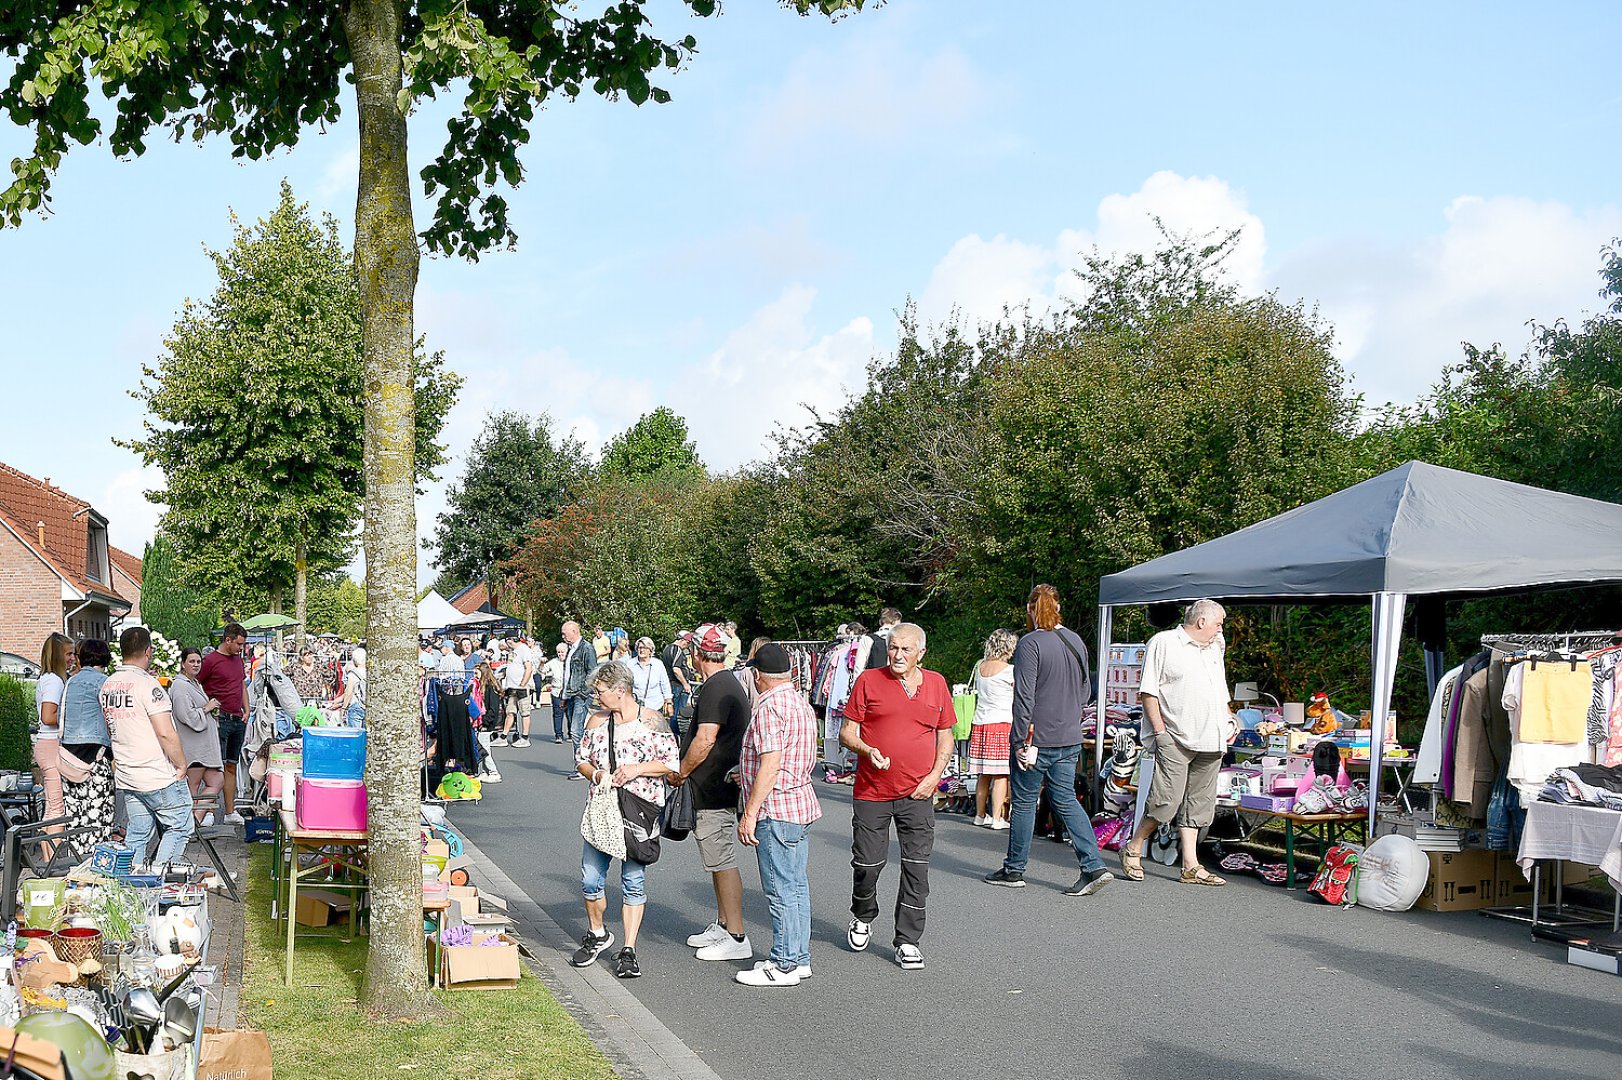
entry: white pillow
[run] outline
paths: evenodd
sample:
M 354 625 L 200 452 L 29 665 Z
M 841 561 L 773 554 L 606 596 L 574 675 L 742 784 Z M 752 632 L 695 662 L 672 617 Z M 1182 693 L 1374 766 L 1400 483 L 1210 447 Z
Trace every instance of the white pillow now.
M 1357 902 L 1359 906 L 1388 911 L 1405 911 L 1412 907 L 1426 886 L 1429 873 L 1429 858 L 1413 838 L 1391 833 L 1376 840 L 1359 856 Z

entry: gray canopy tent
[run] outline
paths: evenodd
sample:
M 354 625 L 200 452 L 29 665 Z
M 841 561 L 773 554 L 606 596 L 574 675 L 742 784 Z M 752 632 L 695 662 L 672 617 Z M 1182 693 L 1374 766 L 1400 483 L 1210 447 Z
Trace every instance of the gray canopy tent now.
M 1382 753 L 1406 601 L 1413 596 L 1443 599 L 1622 582 L 1622 505 L 1554 492 L 1412 461 L 1334 494 L 1224 536 L 1101 578 L 1098 616 L 1099 686 L 1107 685 L 1114 608 L 1210 598 L 1271 605 L 1370 600 L 1372 612 L 1371 659 L 1371 790 L 1369 827 L 1372 834 L 1380 784 Z M 1095 756 L 1101 769 L 1104 740 L 1098 739 Z

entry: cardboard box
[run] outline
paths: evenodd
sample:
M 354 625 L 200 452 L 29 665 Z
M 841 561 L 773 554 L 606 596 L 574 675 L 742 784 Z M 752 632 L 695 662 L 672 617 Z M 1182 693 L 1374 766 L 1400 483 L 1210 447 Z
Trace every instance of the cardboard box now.
M 1475 910 L 1496 905 L 1498 873 L 1497 853 L 1489 851 L 1433 852 L 1428 853 L 1430 868 L 1427 883 L 1415 906 L 1420 909 L 1443 912 Z
M 346 920 L 353 904 L 353 898 L 347 894 L 312 889 L 299 891 L 295 916 L 297 924 L 313 927 L 323 927 Z
M 476 933 L 473 946 L 438 947 L 441 984 L 449 989 L 470 990 L 496 990 L 516 988 L 520 977 L 520 957 L 517 942 L 506 934 Z M 500 945 L 484 945 L 478 943 L 491 938 L 499 940 Z

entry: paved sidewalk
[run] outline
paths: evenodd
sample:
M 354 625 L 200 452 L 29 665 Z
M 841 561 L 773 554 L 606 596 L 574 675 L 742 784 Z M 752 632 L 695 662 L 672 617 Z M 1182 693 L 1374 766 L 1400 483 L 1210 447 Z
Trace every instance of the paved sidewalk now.
M 1066 1076 L 1103 1080 L 1248 1078 L 1310 1080 L 1329 1075 L 1375 1080 L 1536 1075 L 1542 1080 L 1609 1080 L 1622 1072 L 1622 980 L 1567 966 L 1563 949 L 1529 940 L 1525 927 L 1475 916 L 1331 909 L 1306 897 L 1242 879 L 1222 889 L 1181 886 L 1167 869 L 1153 866 L 1145 883 L 1115 882 L 1092 898 L 1059 895 L 1077 874 L 1069 848 L 1037 840 L 1026 890 L 998 889 L 978 880 L 1000 861 L 1006 838 L 944 814 L 938 822 L 923 971 L 903 972 L 889 960 L 895 860 L 880 881 L 882 914 L 869 952 L 853 955 L 843 943 L 849 892 L 849 789 L 817 783 L 826 816 L 812 830 L 814 978 L 791 990 L 748 990 L 730 981 L 740 965 L 697 962 L 682 940 L 713 917 L 713 895 L 692 843 L 669 844 L 648 876 L 649 905 L 639 948 L 645 977 L 616 985 L 604 964 L 582 975 L 591 993 L 569 989 L 566 957 L 584 927 L 579 887 L 581 785 L 564 780 L 569 748 L 541 742 L 526 750 L 497 750 L 506 783 L 488 787 L 483 804 L 453 808 L 453 821 L 519 889 L 561 929 L 531 931 L 540 970 L 603 1030 L 642 1025 L 603 993 L 622 989 L 725 1080 L 787 1075 L 918 1080 Z M 746 917 L 758 957 L 768 948 L 769 928 L 752 860 L 745 860 Z M 612 885 L 610 923 L 619 933 Z

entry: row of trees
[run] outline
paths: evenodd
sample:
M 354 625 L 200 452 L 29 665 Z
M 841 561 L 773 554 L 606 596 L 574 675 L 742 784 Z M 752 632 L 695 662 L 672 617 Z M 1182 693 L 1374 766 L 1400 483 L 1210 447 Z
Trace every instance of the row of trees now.
M 901 315 L 897 351 L 873 361 L 864 393 L 805 429 L 785 435 L 769 458 L 728 476 L 705 473 L 679 417 L 660 409 L 604 449 L 602 467 L 591 470 L 578 443 L 556 439 L 547 416 L 492 415 L 436 535 L 450 588 L 487 576 L 501 601 L 550 630 L 565 616 L 666 636 L 720 614 L 780 638 L 824 638 L 838 623 L 895 603 L 930 629 L 933 664 L 960 680 L 992 627 L 1019 625 L 1028 587 L 1049 580 L 1071 601 L 1072 620 L 1089 634 L 1099 576 L 1219 536 L 1414 458 L 1593 497 L 1622 499 L 1622 480 L 1604 464 L 1622 429 L 1622 273 L 1615 248 L 1603 256 L 1605 311 L 1578 326 L 1534 324 L 1531 346 L 1519 358 L 1470 345 L 1422 401 L 1367 418 L 1334 356 L 1332 330 L 1303 304 L 1238 294 L 1220 270 L 1237 237 L 1192 238 L 1169 238 L 1154 255 L 1088 258 L 1076 302 L 1045 320 L 1010 314 L 991 327 L 921 326 L 910 308 Z M 1242 609 L 1233 616 L 1233 667 L 1290 700 L 1321 689 L 1355 702 L 1367 689 L 1366 610 L 1351 608 Z M 1451 625 L 1459 651 L 1488 624 L 1555 627 L 1613 620 L 1617 596 L 1604 590 L 1455 605 Z M 487 452 L 524 434 L 545 498 L 503 500 L 501 479 L 531 471 Z M 1398 715 L 1417 719 L 1425 709 L 1422 666 L 1415 650 L 1403 665 Z M 465 529 L 480 530 L 477 565 L 453 545 Z M 1117 634 L 1139 636 L 1151 629 L 1128 618 Z

